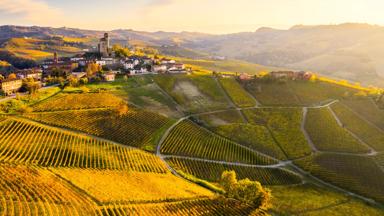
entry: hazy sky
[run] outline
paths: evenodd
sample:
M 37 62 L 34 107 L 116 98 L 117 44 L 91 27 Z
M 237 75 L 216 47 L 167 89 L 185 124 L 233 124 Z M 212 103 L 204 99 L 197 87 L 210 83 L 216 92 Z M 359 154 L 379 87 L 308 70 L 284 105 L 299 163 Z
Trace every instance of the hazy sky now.
M 279 28 L 288 28 L 293 25 L 300 24 L 337 24 L 347 22 L 357 22 L 384 25 L 384 0 L 378 0 L 107 0 L 103 1 L 99 0 L 0 0 L 0 25 L 10 24 L 19 25 L 35 25 L 59 27 L 74 27 L 99 30 L 126 29 L 153 31 L 161 30 L 168 31 L 194 31 L 214 33 L 228 33 L 244 31 L 254 31 L 258 28 L 264 26 Z

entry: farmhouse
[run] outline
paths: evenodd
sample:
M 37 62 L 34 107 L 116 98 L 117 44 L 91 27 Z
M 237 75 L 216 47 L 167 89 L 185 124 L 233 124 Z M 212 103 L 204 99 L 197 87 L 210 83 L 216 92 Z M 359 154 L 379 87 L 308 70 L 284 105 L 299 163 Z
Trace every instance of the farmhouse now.
M 112 82 L 115 81 L 116 72 L 110 71 L 106 73 L 103 75 L 104 80 L 108 82 Z
M 245 73 L 241 73 L 239 77 L 240 80 L 250 80 L 251 78 L 251 76 L 249 74 Z
M 1 81 L 1 89 L 4 93 L 4 94 L 8 95 L 14 93 L 15 93 L 21 88 L 23 83 L 22 80 L 23 79 L 6 79 Z

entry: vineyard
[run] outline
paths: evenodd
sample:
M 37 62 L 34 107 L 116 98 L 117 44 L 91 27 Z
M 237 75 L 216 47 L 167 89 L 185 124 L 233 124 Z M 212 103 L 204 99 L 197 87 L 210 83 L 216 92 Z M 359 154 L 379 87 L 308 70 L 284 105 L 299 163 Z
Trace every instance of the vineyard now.
M 312 174 L 326 181 L 343 188 L 376 200 L 379 202 L 384 202 L 384 182 L 381 180 L 384 179 L 384 173 L 378 165 L 374 161 L 372 158 L 357 156 L 344 155 L 326 154 L 322 154 L 310 157 L 296 161 L 295 162 L 304 169 L 308 171 Z
M 229 107 L 228 101 L 223 93 L 220 88 L 212 77 L 208 76 L 186 75 L 169 75 L 165 76 L 155 76 L 155 82 L 171 96 L 173 97 L 176 102 L 182 106 L 186 111 L 194 113 L 220 109 L 224 109 Z
M 172 157 L 166 160 L 175 170 L 179 170 L 183 172 L 211 182 L 219 182 L 222 172 L 228 170 L 234 170 L 237 174 L 239 179 L 243 179 L 247 178 L 251 180 L 255 180 L 258 181 L 264 185 L 284 185 L 297 184 L 301 183 L 300 177 L 294 174 L 283 169 L 277 168 L 259 168 L 255 167 L 243 166 L 228 165 L 219 163 L 209 162 L 188 159 L 172 158 Z
M 256 105 L 255 101 L 243 88 L 234 78 L 221 78 L 219 81 L 227 93 L 235 104 L 239 107 L 252 107 Z
M 167 173 L 165 165 L 154 155 L 131 148 L 122 147 L 106 141 L 102 141 L 86 136 L 64 131 L 59 129 L 49 127 L 25 120 L 12 119 L 1 122 L 0 131 L 0 162 L 20 164 L 37 165 L 47 167 L 68 167 L 79 168 L 102 169 L 123 170 L 143 172 Z
M 200 122 L 206 126 L 210 128 L 213 128 L 218 126 L 236 123 L 244 123 L 244 122 L 241 115 L 239 111 L 235 110 L 229 110 L 227 111 L 219 112 L 211 114 L 204 114 L 196 116 L 193 116 Z
M 73 129 L 104 138 L 126 145 L 138 147 L 142 147 L 146 145 L 155 145 L 153 144 L 148 144 L 155 133 L 163 127 L 166 127 L 169 120 L 165 117 L 158 114 L 133 108 L 129 108 L 128 112 L 122 115 L 114 110 L 107 109 L 89 110 L 69 111 L 34 113 L 26 114 L 25 117 L 50 125 Z
M 317 105 L 329 100 L 336 99 L 340 99 L 347 95 L 353 95 L 356 91 L 356 90 L 324 82 L 316 81 L 318 82 L 299 81 L 265 80 L 255 80 L 250 83 L 245 85 L 245 88 L 256 97 L 256 99 L 264 105 L 271 105 L 294 106 L 308 106 Z
M 167 155 L 175 155 L 222 161 L 233 162 L 238 162 L 250 164 L 272 164 L 277 162 L 273 159 L 269 158 L 241 146 L 229 140 L 214 134 L 198 126 L 189 120 L 185 120 L 176 126 L 167 137 L 164 141 L 161 147 L 161 153 Z
M 364 202 L 336 192 L 332 190 L 310 184 L 306 184 L 288 187 L 280 186 L 270 186 L 270 187 L 274 193 L 272 204 L 273 202 L 273 206 L 271 212 L 280 215 L 309 215 L 313 216 L 334 215 L 341 216 L 346 214 L 356 216 L 366 215 L 375 216 L 379 216 L 384 214 L 384 209 L 377 209 L 373 208 L 368 204 Z
M 368 153 L 369 149 L 363 145 L 356 139 L 346 130 L 338 124 L 336 119 L 333 116 L 329 109 L 325 108 L 321 109 L 308 109 L 307 120 L 305 126 L 306 130 L 310 136 L 313 142 L 319 150 L 328 151 L 342 152 L 359 153 Z
M 231 124 L 227 125 L 224 125 L 214 128 L 214 132 L 222 136 L 232 140 L 240 144 L 278 159 L 283 160 L 287 159 L 284 153 L 279 146 L 275 141 L 266 127 L 258 125 L 250 124 Z
M 332 109 L 336 114 L 346 128 L 358 136 L 364 142 L 378 151 L 384 151 L 384 132 L 380 130 L 371 124 L 362 119 L 344 105 L 340 103 L 332 104 Z
M 298 108 L 277 108 L 275 109 L 263 108 L 261 109 L 245 110 L 244 113 L 249 121 L 250 122 L 257 125 L 263 125 L 267 127 L 270 131 L 275 140 L 280 147 L 289 159 L 295 158 L 299 158 L 311 154 L 311 150 L 307 142 L 301 129 L 303 119 L 302 115 L 302 110 Z
M 213 197 L 213 193 L 206 189 L 175 176 L 169 173 L 164 174 L 144 172 L 127 172 L 123 170 L 103 170 L 63 168 L 52 169 L 53 173 L 70 182 L 77 187 L 82 189 L 89 195 L 98 201 L 104 204 L 119 202 L 130 203 L 157 202 L 174 201 L 188 199 Z
M 60 93 L 60 94 L 36 104 L 33 107 L 34 111 L 40 112 L 45 111 L 71 110 L 89 109 L 94 108 L 100 108 L 115 107 L 124 102 L 120 98 L 108 93 Z
M 384 130 L 384 111 L 383 109 L 379 109 L 377 105 L 375 104 L 371 98 L 363 98 L 365 99 L 347 100 L 343 100 L 342 103 L 346 105 L 350 108 L 356 113 L 360 115 L 365 119 L 372 123 L 378 127 L 382 130 Z
M 249 215 L 252 211 L 254 216 L 267 216 L 268 214 L 262 211 L 256 212 L 258 213 L 253 213 L 254 208 L 240 203 L 235 200 L 228 200 L 217 198 L 215 199 L 204 199 L 190 200 L 157 204 L 141 204 L 129 205 L 125 204 L 117 205 L 111 205 L 101 209 L 103 215 L 157 215 L 174 216 L 187 215 L 191 216 L 210 215 Z

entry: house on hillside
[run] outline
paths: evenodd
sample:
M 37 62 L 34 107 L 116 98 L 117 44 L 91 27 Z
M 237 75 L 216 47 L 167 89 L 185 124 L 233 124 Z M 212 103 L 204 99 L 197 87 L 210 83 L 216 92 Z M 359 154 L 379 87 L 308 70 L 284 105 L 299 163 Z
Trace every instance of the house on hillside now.
M 167 65 L 159 64 L 161 65 L 153 65 L 152 68 L 152 72 L 157 73 L 163 73 L 167 71 Z
M 103 75 L 104 80 L 108 82 L 112 82 L 115 81 L 116 73 L 115 71 L 110 71 L 106 73 Z
M 32 69 L 27 69 L 21 70 L 17 72 L 17 76 L 22 79 L 27 78 L 33 78 L 35 80 L 40 81 L 42 78 L 42 73 L 43 73 L 42 69 L 38 68 L 34 68 Z
M 22 83 L 22 79 L 16 78 L 18 79 L 7 79 L 3 80 L 0 82 L 1 86 L 1 90 L 3 91 L 5 95 L 10 95 L 10 94 L 18 92 L 22 86 L 23 82 Z
M 243 81 L 245 80 L 249 80 L 253 78 L 247 73 L 242 73 L 239 75 L 239 79 Z

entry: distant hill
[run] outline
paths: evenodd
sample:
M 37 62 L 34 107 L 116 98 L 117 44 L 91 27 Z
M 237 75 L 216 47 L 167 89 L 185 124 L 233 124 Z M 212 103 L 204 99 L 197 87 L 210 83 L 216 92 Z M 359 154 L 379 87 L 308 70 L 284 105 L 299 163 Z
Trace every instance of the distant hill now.
M 308 26 L 295 26 L 288 30 L 279 30 L 268 28 L 262 28 L 254 32 L 241 33 L 217 36 L 184 45 L 190 48 L 244 60 L 259 64 L 276 66 L 304 70 L 312 70 L 326 75 L 370 84 L 374 84 L 384 86 L 384 60 L 384 28 L 380 26 L 376 26 L 365 24 L 344 24 L 340 25 Z
M 339 25 L 307 26 L 300 25 L 295 26 L 287 30 L 281 30 L 264 27 L 254 32 L 247 32 L 223 35 L 214 35 L 192 32 L 148 32 L 123 29 L 109 31 L 113 43 L 150 46 L 155 47 L 163 54 L 191 58 L 204 58 L 211 55 L 225 56 L 232 59 L 237 59 L 263 65 L 302 70 L 309 70 L 333 77 L 372 85 L 384 86 L 384 39 L 384 27 L 365 24 L 343 24 Z M 98 38 L 102 36 L 104 31 L 85 30 L 72 28 L 65 28 L 6 26 L 0 26 L 0 44 L 9 43 L 9 39 L 29 37 L 44 40 L 58 36 L 76 41 L 83 45 L 90 47 L 95 47 Z M 30 53 L 16 52 L 6 49 L 17 56 L 28 56 Z M 58 47 L 52 47 L 37 51 L 50 52 Z M 36 56 L 44 56 L 45 53 L 35 53 Z M 65 54 L 67 50 L 57 50 Z M 72 47 L 82 48 L 74 44 Z

